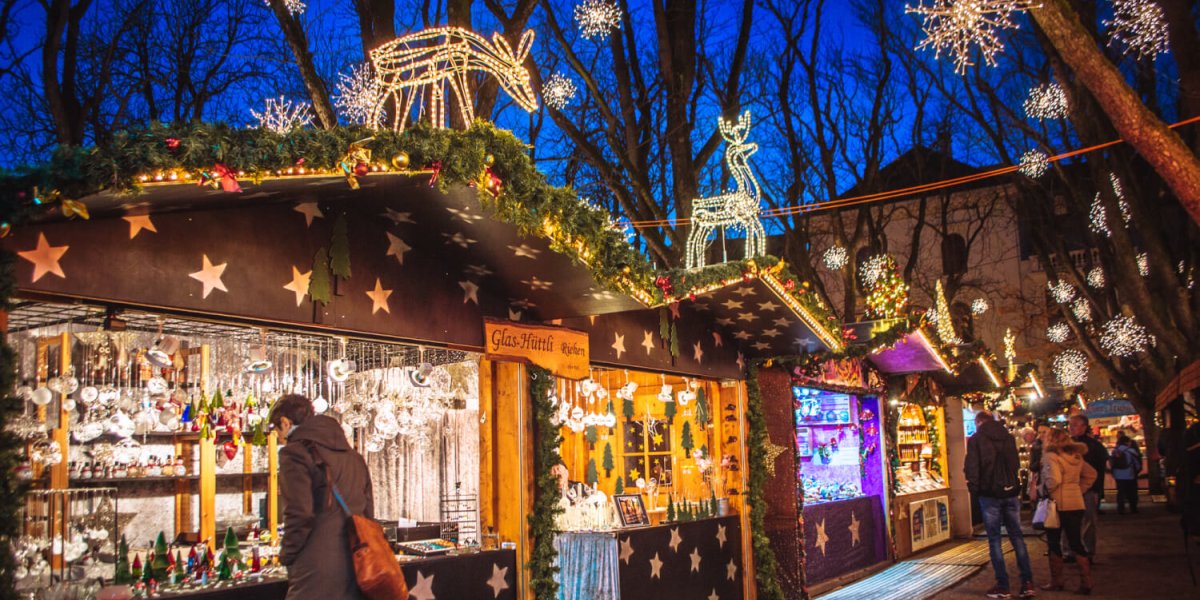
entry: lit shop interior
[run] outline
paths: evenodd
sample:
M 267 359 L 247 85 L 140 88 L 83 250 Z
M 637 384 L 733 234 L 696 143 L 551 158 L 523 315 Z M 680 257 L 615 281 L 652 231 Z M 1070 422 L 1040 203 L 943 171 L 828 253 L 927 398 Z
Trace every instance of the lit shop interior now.
M 803 485 L 805 507 L 868 496 L 881 497 L 884 491 L 880 439 L 878 399 L 796 385 L 792 389 L 795 406 L 796 446 L 800 459 L 799 474 Z

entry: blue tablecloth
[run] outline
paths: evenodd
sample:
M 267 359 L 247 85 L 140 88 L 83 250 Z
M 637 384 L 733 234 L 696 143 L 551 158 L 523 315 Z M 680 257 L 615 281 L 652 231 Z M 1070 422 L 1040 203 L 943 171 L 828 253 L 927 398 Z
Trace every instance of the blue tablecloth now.
M 559 600 L 616 600 L 619 596 L 618 549 L 617 537 L 613 533 L 568 532 L 555 536 L 554 545 L 558 553 L 558 566 Z

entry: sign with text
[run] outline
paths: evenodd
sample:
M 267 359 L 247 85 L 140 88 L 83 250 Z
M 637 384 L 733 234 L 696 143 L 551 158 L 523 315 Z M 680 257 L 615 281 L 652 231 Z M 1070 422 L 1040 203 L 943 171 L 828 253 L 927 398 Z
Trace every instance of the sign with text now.
M 575 380 L 587 377 L 589 370 L 589 356 L 588 335 L 583 332 L 551 326 L 532 325 L 485 319 L 485 356 L 489 359 L 525 362 L 547 369 L 557 376 Z

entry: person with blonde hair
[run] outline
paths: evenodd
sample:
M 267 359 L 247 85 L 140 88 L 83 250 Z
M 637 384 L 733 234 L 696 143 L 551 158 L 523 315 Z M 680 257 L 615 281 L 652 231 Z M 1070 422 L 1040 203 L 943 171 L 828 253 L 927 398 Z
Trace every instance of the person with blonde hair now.
M 1063 577 L 1064 562 L 1062 547 L 1062 536 L 1065 531 L 1067 543 L 1079 558 L 1076 562 L 1079 566 L 1081 579 L 1077 594 L 1089 595 L 1092 588 L 1091 565 L 1088 548 L 1084 545 L 1081 531 L 1086 506 L 1083 497 L 1084 491 L 1090 488 L 1098 476 L 1098 472 L 1083 459 L 1089 447 L 1073 440 L 1066 430 L 1054 429 L 1048 433 L 1043 454 L 1041 478 L 1044 496 L 1054 500 L 1059 518 L 1059 528 L 1046 528 L 1050 568 L 1052 581 L 1041 588 L 1048 590 L 1062 590 L 1064 586 Z

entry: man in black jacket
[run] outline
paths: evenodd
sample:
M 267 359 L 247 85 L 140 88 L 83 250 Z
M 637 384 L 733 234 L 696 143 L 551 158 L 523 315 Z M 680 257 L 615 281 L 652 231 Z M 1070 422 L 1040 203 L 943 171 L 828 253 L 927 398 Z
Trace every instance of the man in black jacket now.
M 988 538 L 990 558 L 996 578 L 996 585 L 986 593 L 989 598 L 1010 598 L 1009 583 L 1002 546 L 1001 527 L 1006 529 L 1017 560 L 1022 582 L 1020 597 L 1029 598 L 1035 595 L 1031 565 L 1023 538 L 1020 520 L 1020 503 L 1019 460 L 1015 438 L 985 410 L 975 416 L 976 434 L 969 439 L 964 469 L 969 490 L 978 497 Z
M 1097 477 L 1091 488 L 1084 490 L 1085 511 L 1082 529 L 1083 541 L 1089 552 L 1089 557 L 1094 557 L 1097 549 L 1097 518 L 1100 502 L 1103 495 L 1108 458 L 1108 452 L 1104 444 L 1092 436 L 1088 417 L 1082 414 L 1075 414 L 1069 419 L 1068 430 L 1074 441 L 1087 445 L 1087 450 L 1083 460 L 1097 471 Z

